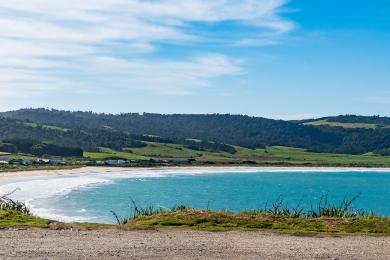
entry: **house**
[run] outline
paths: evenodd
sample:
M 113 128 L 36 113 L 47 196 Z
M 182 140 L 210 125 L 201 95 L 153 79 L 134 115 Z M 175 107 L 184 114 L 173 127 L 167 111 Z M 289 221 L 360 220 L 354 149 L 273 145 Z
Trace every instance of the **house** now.
M 106 163 L 103 161 L 95 161 L 95 164 L 98 165 L 103 165 Z
M 50 162 L 50 160 L 48 159 L 38 159 L 33 162 L 36 164 L 42 164 L 40 165 L 45 164 L 49 164 Z
M 23 166 L 31 165 L 32 163 L 32 161 L 30 160 L 17 159 L 13 159 L 9 161 L 9 164 L 16 165 L 25 165 Z
M 59 160 L 49 160 L 49 164 L 53 165 L 57 165 L 61 163 L 61 161 Z
M 106 160 L 105 163 L 106 165 L 115 166 L 119 165 L 123 165 L 127 162 L 124 160 Z
M 190 164 L 196 164 L 197 160 L 193 158 L 191 158 L 186 161 Z
M 129 160 L 128 163 L 140 163 L 141 161 L 142 160 L 138 160 L 132 159 L 134 160 Z

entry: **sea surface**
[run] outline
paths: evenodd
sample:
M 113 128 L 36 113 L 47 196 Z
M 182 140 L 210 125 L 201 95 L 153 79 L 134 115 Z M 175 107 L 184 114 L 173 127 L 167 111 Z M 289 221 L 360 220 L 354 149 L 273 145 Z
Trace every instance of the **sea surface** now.
M 135 171 L 101 174 L 79 174 L 24 178 L 0 181 L 0 194 L 16 190 L 10 197 L 27 203 L 35 214 L 42 217 L 67 222 L 81 221 L 86 222 L 115 223 L 112 211 L 121 216 L 128 216 L 131 211 L 131 200 L 135 201 L 137 205 L 142 207 L 149 206 L 166 209 L 183 204 L 193 208 L 236 211 L 249 210 L 256 210 L 271 206 L 274 202 L 279 201 L 291 208 L 301 206 L 307 209 L 317 206 L 322 197 L 326 196 L 330 203 L 340 204 L 345 197 L 351 198 L 360 194 L 358 199 L 353 203 L 353 208 L 374 212 L 380 215 L 390 216 L 390 171 L 357 170 L 273 169 L 211 169 L 149 169 Z

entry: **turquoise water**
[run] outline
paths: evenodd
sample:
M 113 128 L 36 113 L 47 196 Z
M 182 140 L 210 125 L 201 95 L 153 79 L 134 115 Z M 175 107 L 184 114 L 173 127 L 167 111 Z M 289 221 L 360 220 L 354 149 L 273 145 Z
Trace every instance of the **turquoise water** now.
M 289 207 L 294 207 L 301 203 L 307 210 L 312 205 L 316 206 L 322 196 L 327 194 L 330 202 L 340 203 L 347 194 L 350 198 L 361 193 L 359 198 L 353 205 L 356 209 L 372 210 L 377 214 L 390 216 L 390 173 L 380 172 L 261 172 L 244 173 L 230 172 L 189 175 L 185 173 L 177 172 L 171 175 L 136 178 L 113 178 L 108 182 L 88 185 L 74 189 L 70 193 L 60 194 L 35 202 L 35 207 L 43 207 L 52 209 L 57 214 L 69 217 L 77 216 L 87 221 L 110 223 L 115 221 L 111 212 L 114 211 L 123 216 L 128 215 L 130 210 L 130 198 L 134 199 L 140 207 L 152 205 L 156 207 L 170 208 L 176 205 L 184 204 L 194 208 L 208 208 L 218 210 L 224 209 L 234 211 L 262 208 L 282 197 Z

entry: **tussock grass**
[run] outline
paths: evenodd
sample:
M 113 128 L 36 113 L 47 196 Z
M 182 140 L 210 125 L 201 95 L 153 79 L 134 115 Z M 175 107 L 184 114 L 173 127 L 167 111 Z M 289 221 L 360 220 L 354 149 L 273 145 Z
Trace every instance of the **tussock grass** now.
M 13 200 L 8 197 L 9 196 L 15 192 L 17 190 L 15 190 L 10 193 L 0 196 L 0 210 L 7 210 L 16 211 L 26 215 L 31 215 L 30 212 L 29 208 L 23 203 L 16 201 Z
M 312 208 L 306 212 L 302 207 L 298 206 L 292 209 L 288 208 L 282 200 L 278 200 L 269 206 L 257 211 L 250 210 L 237 213 L 226 211 L 198 210 L 187 207 L 183 205 L 169 209 L 156 209 L 152 207 L 139 208 L 132 199 L 133 209 L 132 214 L 127 218 L 121 218 L 115 215 L 118 223 L 131 228 L 178 228 L 217 231 L 242 230 L 269 230 L 290 233 L 323 233 L 346 234 L 373 234 L 390 235 L 390 218 L 376 216 L 375 214 L 352 209 L 351 205 L 359 196 L 355 196 L 350 199 L 346 196 L 342 202 L 338 205 L 328 203 L 327 196 L 324 196 L 318 204 L 316 209 Z
M 136 202 L 131 198 L 131 209 L 132 207 L 131 214 L 128 216 L 122 217 L 117 214 L 116 212 L 112 211 L 111 212 L 114 216 L 116 220 L 116 221 L 119 225 L 124 224 L 126 224 L 133 220 L 143 216 L 151 216 L 156 215 L 164 211 L 160 208 L 156 208 L 152 206 L 142 207 L 137 206 Z

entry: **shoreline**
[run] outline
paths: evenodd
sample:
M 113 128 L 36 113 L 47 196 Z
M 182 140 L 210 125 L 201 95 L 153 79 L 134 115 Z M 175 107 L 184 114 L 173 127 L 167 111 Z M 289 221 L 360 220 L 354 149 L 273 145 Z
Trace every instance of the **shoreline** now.
M 370 172 L 383 172 L 390 173 L 390 168 L 379 168 L 357 167 L 271 167 L 235 166 L 195 166 L 191 167 L 187 166 L 151 167 L 148 168 L 138 167 L 131 168 L 127 167 L 110 167 L 86 166 L 85 167 L 69 169 L 59 169 L 55 170 L 47 169 L 42 170 L 20 171 L 0 172 L 0 180 L 17 179 L 27 177 L 44 177 L 70 175 L 102 174 L 115 173 L 124 173 L 138 171 L 167 171 L 178 170 L 201 171 L 213 171 L 217 172 L 222 171 L 229 171 L 233 170 L 245 172 L 267 171 L 282 172 L 311 172 L 315 171 L 324 172 L 336 172 L 340 171 L 357 172 L 369 171 Z
M 12 172 L 4 177 L 0 177 L 0 193 L 7 194 L 19 191 L 11 197 L 13 200 L 24 202 L 28 207 L 33 215 L 46 219 L 58 221 L 65 223 L 83 222 L 98 223 L 104 223 L 108 224 L 113 222 L 106 219 L 104 214 L 98 215 L 92 215 L 81 213 L 86 211 L 82 205 L 80 209 L 85 211 L 71 211 L 69 214 L 53 205 L 42 203 L 37 205 L 36 200 L 41 200 L 59 194 L 63 196 L 76 189 L 90 185 L 100 185 L 116 179 L 129 178 L 141 179 L 150 177 L 173 176 L 177 174 L 192 176 L 208 174 L 219 174 L 223 176 L 224 173 L 234 174 L 238 176 L 242 173 L 247 175 L 259 173 L 268 176 L 279 173 L 286 177 L 294 178 L 294 173 L 298 173 L 302 178 L 308 178 L 317 174 L 328 175 L 328 178 L 333 178 L 332 172 L 339 176 L 353 172 L 355 177 L 359 178 L 360 172 L 363 179 L 370 174 L 382 175 L 380 173 L 388 173 L 383 176 L 387 179 L 390 169 L 376 168 L 341 168 L 331 167 L 324 168 L 314 167 L 310 168 L 294 167 L 242 167 L 171 167 L 149 168 L 97 167 L 85 167 L 77 169 L 50 170 L 27 172 Z

